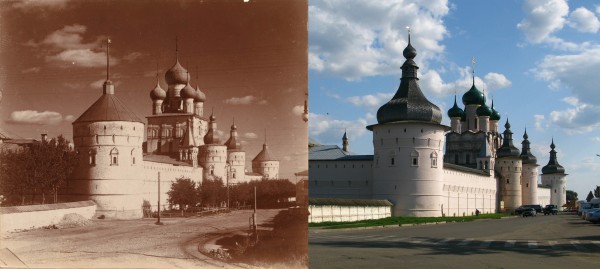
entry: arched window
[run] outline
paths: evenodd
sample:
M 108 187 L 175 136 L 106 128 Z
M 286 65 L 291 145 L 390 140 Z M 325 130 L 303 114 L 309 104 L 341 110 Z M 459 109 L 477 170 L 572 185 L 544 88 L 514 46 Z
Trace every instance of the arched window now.
M 231 171 L 232 175 L 232 178 L 235 179 L 236 177 L 236 169 L 232 169 Z
M 209 167 L 210 175 L 214 175 L 214 166 L 212 165 Z
M 89 153 L 89 164 L 91 165 L 95 165 L 96 163 L 96 152 L 94 150 L 90 150 Z
M 119 154 L 117 149 L 115 148 L 113 148 L 110 152 L 110 156 L 111 160 L 110 164 L 113 165 L 118 165 L 118 154 Z
M 414 166 L 419 166 L 419 152 L 415 150 L 414 149 L 411 153 L 411 165 Z
M 431 167 L 433 168 L 437 168 L 437 162 L 438 156 L 437 152 L 433 151 L 435 152 L 432 152 L 430 156 L 431 160 Z

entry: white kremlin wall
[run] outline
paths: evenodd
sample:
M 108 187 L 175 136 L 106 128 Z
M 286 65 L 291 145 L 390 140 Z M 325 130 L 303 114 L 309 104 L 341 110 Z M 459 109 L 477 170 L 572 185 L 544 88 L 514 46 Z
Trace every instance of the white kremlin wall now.
M 370 199 L 372 195 L 371 187 L 372 183 L 372 160 L 358 160 L 356 161 L 311 161 L 309 164 L 309 189 L 310 197 L 336 198 Z
M 466 172 L 451 168 L 445 167 L 444 172 L 443 202 L 442 211 L 444 216 L 465 216 L 474 215 L 477 208 L 482 213 L 495 213 L 496 209 L 496 190 L 497 186 L 495 178 L 488 175 L 482 171 L 479 173 Z M 448 164 L 443 164 L 446 166 L 452 166 Z

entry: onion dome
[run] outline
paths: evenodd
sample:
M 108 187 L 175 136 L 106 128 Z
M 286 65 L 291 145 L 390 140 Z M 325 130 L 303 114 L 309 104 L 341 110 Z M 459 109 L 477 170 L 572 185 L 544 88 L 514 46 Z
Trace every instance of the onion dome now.
M 194 98 L 194 102 L 205 102 L 206 100 L 206 96 L 200 89 L 198 85 L 196 88 L 196 94 Z
M 548 164 L 542 168 L 542 174 L 564 174 L 565 170 L 563 166 L 562 166 L 558 163 L 555 148 L 555 146 L 552 138 L 552 142 L 550 146 L 551 148 L 550 154 L 550 158 Z
M 188 82 L 184 88 L 180 91 L 180 95 L 182 99 L 192 99 L 196 98 L 196 90 L 189 84 L 189 80 Z
M 454 102 L 454 106 L 448 110 L 448 116 L 451 118 L 462 118 L 464 114 L 464 111 L 459 107 L 458 106 L 456 101 L 456 97 L 455 95 Z
M 513 145 L 512 134 L 513 134 L 510 130 L 510 124 L 508 120 L 508 118 L 505 125 L 505 130 L 503 134 L 503 142 L 501 147 L 497 149 L 497 156 L 498 158 L 509 157 L 519 157 L 520 153 L 519 149 L 518 149 Z
M 482 105 L 477 108 L 476 112 L 477 116 L 486 116 L 490 117 L 491 116 L 493 112 L 490 108 L 491 107 L 487 106 L 485 96 L 484 96 Z
M 465 106 L 468 105 L 481 105 L 485 103 L 485 99 L 483 93 L 477 89 L 474 83 L 474 78 L 473 80 L 473 84 L 469 91 L 468 91 L 463 95 L 462 100 L 462 101 Z
M 188 81 L 188 72 L 179 62 L 177 57 L 177 59 L 175 65 L 168 70 L 165 74 L 165 80 L 168 85 L 182 84 L 186 84 Z
M 411 44 L 409 35 L 408 46 L 404 49 L 403 54 L 406 59 L 402 66 L 402 78 L 398 90 L 392 99 L 378 109 L 377 116 L 378 123 L 382 124 L 401 121 L 417 121 L 437 124 L 441 124 L 442 114 L 440 109 L 426 98 L 419 87 L 417 73 L 418 67 L 413 59 L 417 55 L 416 51 Z
M 152 90 L 150 92 L 150 97 L 153 101 L 156 100 L 162 100 L 166 99 L 166 92 L 161 88 L 157 77 L 157 83 L 156 87 Z
M 492 105 L 491 107 L 492 113 L 490 117 L 490 121 L 499 121 L 501 117 L 499 112 L 496 110 L 495 110 L 494 106 L 494 102 L 492 99 Z
M 520 157 L 522 159 L 522 163 L 525 164 L 537 164 L 537 159 L 531 152 L 530 148 L 530 144 L 526 130 L 523 136 L 524 139 L 522 143 L 522 149 Z
M 237 128 L 234 122 L 231 127 L 230 136 L 230 138 L 225 142 L 225 146 L 227 146 L 227 149 L 230 150 L 240 150 L 242 149 L 241 144 L 237 139 Z

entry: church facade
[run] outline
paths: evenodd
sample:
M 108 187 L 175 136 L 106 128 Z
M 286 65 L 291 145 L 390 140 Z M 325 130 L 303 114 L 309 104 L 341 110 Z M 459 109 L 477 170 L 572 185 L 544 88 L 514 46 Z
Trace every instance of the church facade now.
M 145 200 L 153 205 L 157 205 L 159 188 L 161 205 L 167 205 L 167 192 L 174 181 L 179 178 L 188 178 L 199 184 L 205 179 L 221 179 L 226 185 L 261 179 L 277 179 L 279 175 L 279 162 L 269 151 L 265 140 L 263 148 L 252 161 L 253 172 L 246 170 L 246 153 L 242 148 L 235 123 L 231 127 L 229 139 L 223 143 L 217 135 L 217 120 L 215 114 L 206 117 L 204 111 L 205 94 L 198 88 L 191 87 L 189 74 L 176 57 L 176 62 L 165 74 L 166 90 L 162 87 L 158 75 L 156 85 L 150 92 L 152 115 L 147 116 L 147 126 L 115 96 L 115 87 L 107 75 L 100 98 L 73 122 L 73 138 L 74 148 L 79 157 L 79 162 L 68 183 L 66 192 L 71 200 L 94 200 L 98 206 L 97 215 L 122 219 L 141 218 L 143 214 L 142 207 Z
M 391 100 L 379 108 L 377 115 L 377 123 L 365 127 L 373 133 L 373 155 L 353 155 L 349 153 L 349 142 L 347 132 L 343 136 L 341 149 L 335 145 L 309 145 L 309 197 L 388 200 L 393 204 L 392 215 L 397 216 L 456 216 L 473 215 L 477 209 L 483 213 L 511 211 L 524 204 L 554 204 L 560 206 L 566 203 L 566 175 L 563 167 L 558 164 L 553 140 L 550 160 L 542 170 L 542 184 L 538 184 L 538 160 L 531 154 L 527 132 L 523 135 L 522 151 L 514 146 L 510 122 L 506 120 L 503 133 L 498 130 L 500 115 L 493 106 L 488 106 L 484 94 L 476 88 L 474 78 L 472 87 L 462 96 L 464 110 L 457 105 L 455 96 L 454 106 L 448 111 L 452 126 L 441 125 L 442 113 L 438 107 L 427 99 L 420 89 L 417 73 L 418 67 L 414 61 L 417 53 L 410 43 L 410 35 L 409 42 L 403 53 L 406 60 L 402 66 L 402 76 L 399 88 Z

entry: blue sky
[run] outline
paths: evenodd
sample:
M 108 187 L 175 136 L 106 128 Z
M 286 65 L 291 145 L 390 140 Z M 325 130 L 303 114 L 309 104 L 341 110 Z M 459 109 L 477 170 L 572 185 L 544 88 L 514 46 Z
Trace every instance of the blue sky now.
M 372 154 L 372 135 L 364 126 L 375 123 L 377 109 L 391 98 L 398 86 L 401 73 L 399 68 L 404 60 L 402 52 L 407 43 L 407 26 L 411 27 L 411 42 L 418 52 L 415 60 L 420 67 L 419 74 L 421 88 L 427 97 L 444 111 L 443 124 L 450 125 L 446 112 L 452 106 L 455 92 L 459 100 L 472 84 L 472 58 L 475 57 L 476 86 L 481 90 L 485 89 L 488 101 L 494 100 L 495 107 L 502 115 L 500 132 L 508 116 L 512 128 L 515 146 L 521 148 L 523 131 L 527 128 L 533 154 L 537 157 L 540 168 L 548 163 L 551 140 L 555 142 L 559 162 L 567 171 L 567 188 L 576 191 L 582 199 L 600 182 L 600 132 L 600 75 L 600 2 L 555 0 L 543 1 L 492 0 L 488 1 L 413 1 L 409 0 L 348 2 L 331 0 L 327 1 L 309 1 L 309 105 L 310 109 L 309 136 L 322 144 L 340 144 L 344 129 L 348 130 L 351 151 L 357 154 Z

